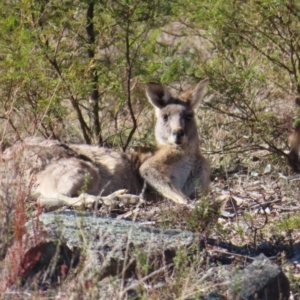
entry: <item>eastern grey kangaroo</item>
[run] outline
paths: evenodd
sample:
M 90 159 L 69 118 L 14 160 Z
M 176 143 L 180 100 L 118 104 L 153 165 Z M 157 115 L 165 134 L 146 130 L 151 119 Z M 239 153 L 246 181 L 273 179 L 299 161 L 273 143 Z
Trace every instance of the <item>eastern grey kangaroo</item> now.
M 147 84 L 146 93 L 149 101 L 154 105 L 157 119 L 155 129 L 155 135 L 158 148 L 155 153 L 142 164 L 139 171 L 143 179 L 158 192 L 167 198 L 172 200 L 177 203 L 186 204 L 189 197 L 196 197 L 199 192 L 207 189 L 210 181 L 210 166 L 207 160 L 201 155 L 199 147 L 199 139 L 194 114 L 194 110 L 203 98 L 208 79 L 205 79 L 179 96 L 179 98 L 173 98 L 169 92 L 164 86 L 154 83 Z
M 290 135 L 288 140 L 289 140 L 290 151 L 287 156 L 287 160 L 293 172 L 298 173 L 300 173 L 300 159 L 299 155 L 300 149 L 300 124 L 297 124 Z
M 208 161 L 201 155 L 199 147 L 199 139 L 194 114 L 194 110 L 200 102 L 204 94 L 208 80 L 205 79 L 176 98 L 173 98 L 165 86 L 155 83 L 147 84 L 146 93 L 150 102 L 155 108 L 157 119 L 155 129 L 155 135 L 157 143 L 157 150 L 142 162 L 136 154 L 124 153 L 96 146 L 84 145 L 66 144 L 53 140 L 45 140 L 35 137 L 31 137 L 5 150 L 1 156 L 1 180 L 2 184 L 17 178 L 20 168 L 13 168 L 17 160 L 22 169 L 22 176 L 26 177 L 27 185 L 31 185 L 31 196 L 40 199 L 58 199 L 57 205 L 73 205 L 86 201 L 87 196 L 91 196 L 88 201 L 96 201 L 97 197 L 109 195 L 117 191 L 126 189 L 129 193 L 137 195 L 141 192 L 144 181 L 161 195 L 180 204 L 186 204 L 188 199 L 196 197 L 200 192 L 208 189 L 210 180 L 210 167 Z M 41 203 L 47 204 L 47 200 Z M 84 193 L 84 197 L 79 196 Z

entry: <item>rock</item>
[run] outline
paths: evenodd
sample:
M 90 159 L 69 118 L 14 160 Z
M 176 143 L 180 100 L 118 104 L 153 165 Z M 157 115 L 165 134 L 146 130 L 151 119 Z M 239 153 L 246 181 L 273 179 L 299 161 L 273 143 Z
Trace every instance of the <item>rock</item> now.
M 272 299 L 273 300 L 285 300 L 289 299 L 290 291 L 289 281 L 278 265 L 275 264 L 262 254 L 260 254 L 255 260 L 240 273 L 233 276 L 229 289 L 230 299 L 249 300 L 255 299 L 264 300 Z
M 194 242 L 195 237 L 193 233 L 188 231 L 174 230 L 163 230 L 150 227 L 142 226 L 137 223 L 130 221 L 96 217 L 90 214 L 84 213 L 76 213 L 72 211 L 66 211 L 64 212 L 58 212 L 44 213 L 39 216 L 40 223 L 37 230 L 32 230 L 34 237 L 39 236 L 43 237 L 43 242 L 36 245 L 31 243 L 21 262 L 21 269 L 19 273 L 23 278 L 22 274 L 32 274 L 32 270 L 37 270 L 40 265 L 44 270 L 47 266 L 44 262 L 46 257 L 51 253 L 56 255 L 56 261 L 60 263 L 73 260 L 78 261 L 78 257 L 70 255 L 70 251 L 76 253 L 78 249 L 81 251 L 81 256 L 84 263 L 82 270 L 85 274 L 87 281 L 89 276 L 94 276 L 94 273 L 88 270 L 98 270 L 99 280 L 109 275 L 113 276 L 121 272 L 124 267 L 124 261 L 126 261 L 126 273 L 129 277 L 134 272 L 136 261 L 141 253 L 147 257 L 153 271 L 164 260 L 167 265 L 175 255 L 177 249 L 181 248 L 186 248 Z M 27 228 L 34 228 L 34 221 L 27 223 Z M 71 267 L 70 263 L 62 263 L 68 271 Z M 61 265 L 54 267 L 50 267 L 54 270 L 60 269 Z M 46 244 L 49 251 L 43 250 Z M 55 251 L 55 245 L 61 247 Z M 32 237 L 26 239 L 32 241 Z
M 135 273 L 142 260 L 147 270 L 144 275 L 162 268 L 165 272 L 171 265 L 178 249 L 186 249 L 193 244 L 198 244 L 194 251 L 199 247 L 199 239 L 193 232 L 178 230 L 166 230 L 143 226 L 135 222 L 97 217 L 83 212 L 66 211 L 60 212 L 43 213 L 39 217 L 39 222 L 33 220 L 27 223 L 27 233 L 23 238 L 23 245 L 16 243 L 9 251 L 7 257 L 8 263 L 3 265 L 9 266 L 7 272 L 2 272 L 2 277 L 7 276 L 6 286 L 10 286 L 20 278 L 19 282 L 40 289 L 66 278 L 69 272 L 75 276 L 79 282 L 98 282 L 105 279 L 109 276 L 120 274 L 129 280 L 136 278 Z M 290 291 L 288 279 L 278 266 L 261 254 L 249 265 L 243 269 L 233 265 L 210 268 L 205 274 L 204 279 L 200 280 L 199 285 L 204 282 L 212 287 L 207 290 L 207 295 L 203 295 L 199 299 L 211 300 L 216 299 L 220 300 L 227 299 L 235 300 L 268 299 L 288 299 Z M 12 257 L 15 263 L 12 276 L 8 276 L 12 270 L 10 262 Z M 219 290 L 214 290 L 217 284 Z M 106 286 L 109 291 L 109 286 L 107 282 Z
M 131 221 L 119 220 L 108 218 L 104 218 L 96 217 L 92 215 L 83 213 L 77 214 L 71 210 L 67 212 L 61 212 L 45 213 L 40 215 L 39 219 L 43 224 L 44 229 L 47 233 L 49 238 L 58 239 L 65 242 L 70 248 L 79 247 L 101 250 L 104 255 L 109 254 L 113 248 L 119 258 L 124 257 L 124 254 L 121 249 L 125 249 L 129 245 L 137 247 L 149 253 L 163 251 L 167 249 L 174 249 L 180 247 L 185 247 L 191 244 L 195 238 L 193 232 L 178 230 L 163 230 L 151 227 L 143 226 Z
M 279 266 L 275 264 L 269 259 L 262 254 L 258 255 L 249 266 L 243 269 L 241 267 L 234 265 L 224 265 L 216 267 L 213 267 L 206 271 L 205 278 L 206 286 L 212 286 L 212 292 L 205 297 L 201 298 L 201 300 L 207 300 L 213 297 L 217 299 L 223 299 L 222 296 L 226 299 L 231 300 L 277 300 L 285 300 L 289 299 L 290 289 L 288 279 L 282 271 Z M 218 289 L 214 290 L 214 284 L 218 286 Z

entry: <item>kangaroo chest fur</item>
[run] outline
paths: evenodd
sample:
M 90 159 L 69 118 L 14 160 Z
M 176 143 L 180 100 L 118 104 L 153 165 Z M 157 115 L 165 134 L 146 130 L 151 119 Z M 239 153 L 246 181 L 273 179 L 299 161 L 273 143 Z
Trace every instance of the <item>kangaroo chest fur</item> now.
M 190 176 L 195 162 L 195 158 L 193 157 L 184 157 L 181 159 L 169 168 L 169 172 L 168 176 L 175 187 L 176 187 L 182 190 L 186 182 Z
M 175 187 L 182 189 L 191 174 L 195 164 L 196 160 L 196 156 L 193 152 L 189 155 L 183 150 L 179 148 L 173 147 L 165 146 L 161 147 L 156 155 L 161 156 L 158 162 L 161 172 L 165 174 L 170 180 Z

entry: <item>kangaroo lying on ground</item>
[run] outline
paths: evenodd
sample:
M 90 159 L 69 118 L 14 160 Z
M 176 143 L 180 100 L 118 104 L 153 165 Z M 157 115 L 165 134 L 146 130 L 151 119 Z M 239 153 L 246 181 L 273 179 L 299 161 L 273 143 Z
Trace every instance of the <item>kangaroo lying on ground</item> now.
M 297 124 L 292 132 L 289 137 L 289 141 L 290 151 L 287 156 L 287 159 L 290 166 L 295 173 L 300 173 L 300 159 L 299 155 L 300 149 L 300 124 Z
M 151 104 L 155 107 L 157 119 L 155 129 L 155 135 L 157 143 L 157 150 L 142 162 L 136 154 L 124 153 L 96 146 L 66 144 L 53 140 L 44 140 L 34 137 L 29 138 L 5 150 L 2 156 L 2 165 L 5 169 L 5 175 L 9 171 L 10 175 L 3 177 L 7 179 L 18 176 L 12 172 L 22 172 L 23 176 L 27 178 L 27 185 L 31 185 L 31 195 L 39 199 L 41 205 L 79 205 L 88 202 L 94 202 L 117 191 L 121 190 L 117 197 L 122 197 L 125 189 L 131 194 L 137 195 L 141 192 L 144 182 L 163 196 L 180 204 L 186 204 L 189 198 L 196 198 L 199 193 L 208 189 L 210 180 L 210 167 L 208 161 L 200 154 L 198 133 L 194 116 L 194 110 L 200 102 L 204 94 L 208 79 L 200 81 L 195 87 L 189 89 L 177 98 L 173 98 L 165 86 L 155 83 L 149 83 L 146 88 L 146 94 Z M 11 170 L 16 160 L 20 160 L 21 169 Z

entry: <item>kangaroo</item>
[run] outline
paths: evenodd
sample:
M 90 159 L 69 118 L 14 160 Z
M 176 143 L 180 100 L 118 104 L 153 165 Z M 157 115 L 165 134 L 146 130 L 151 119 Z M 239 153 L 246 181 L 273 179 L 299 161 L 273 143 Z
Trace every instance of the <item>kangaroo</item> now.
M 186 204 L 189 197 L 196 197 L 199 189 L 203 191 L 207 190 L 210 180 L 210 166 L 207 160 L 201 155 L 199 147 L 199 139 L 194 114 L 194 110 L 203 98 L 208 79 L 205 79 L 179 96 L 178 99 L 172 97 L 168 90 L 162 85 L 155 83 L 149 83 L 146 89 L 146 93 L 150 102 L 155 108 L 156 116 L 157 120 L 155 128 L 155 135 L 158 148 L 156 152 L 142 164 L 139 170 L 142 178 L 159 193 L 165 197 L 179 204 Z
M 293 171 L 293 172 L 298 173 L 300 173 L 300 160 L 299 156 L 300 148 L 300 124 L 297 124 L 294 129 L 292 133 L 290 134 L 289 139 L 290 152 L 288 153 L 287 158 L 288 163 Z
M 5 150 L 0 157 L 2 162 L 1 175 L 3 185 L 3 178 L 8 182 L 13 178 L 18 178 L 16 173 L 21 171 L 31 189 L 31 196 L 40 199 L 41 205 L 52 205 L 52 200 L 57 198 L 56 205 L 79 205 L 85 203 L 87 197 L 92 203 L 101 197 L 108 196 L 115 192 L 120 190 L 119 197 L 128 197 L 127 190 L 130 194 L 137 195 L 142 191 L 143 181 L 163 196 L 179 204 L 187 204 L 188 199 L 197 197 L 200 191 L 208 190 L 210 179 L 210 166 L 208 162 L 201 154 L 199 148 L 199 139 L 194 114 L 194 110 L 200 102 L 203 97 L 208 80 L 205 79 L 176 98 L 173 98 L 167 88 L 157 83 L 149 83 L 146 87 L 146 94 L 151 104 L 155 107 L 156 115 L 155 137 L 157 144 L 157 149 L 154 153 L 141 155 L 118 152 L 119 151 L 96 146 L 66 144 L 53 140 L 44 140 L 40 138 L 31 137 Z M 19 161 L 19 168 L 14 168 L 15 160 Z

